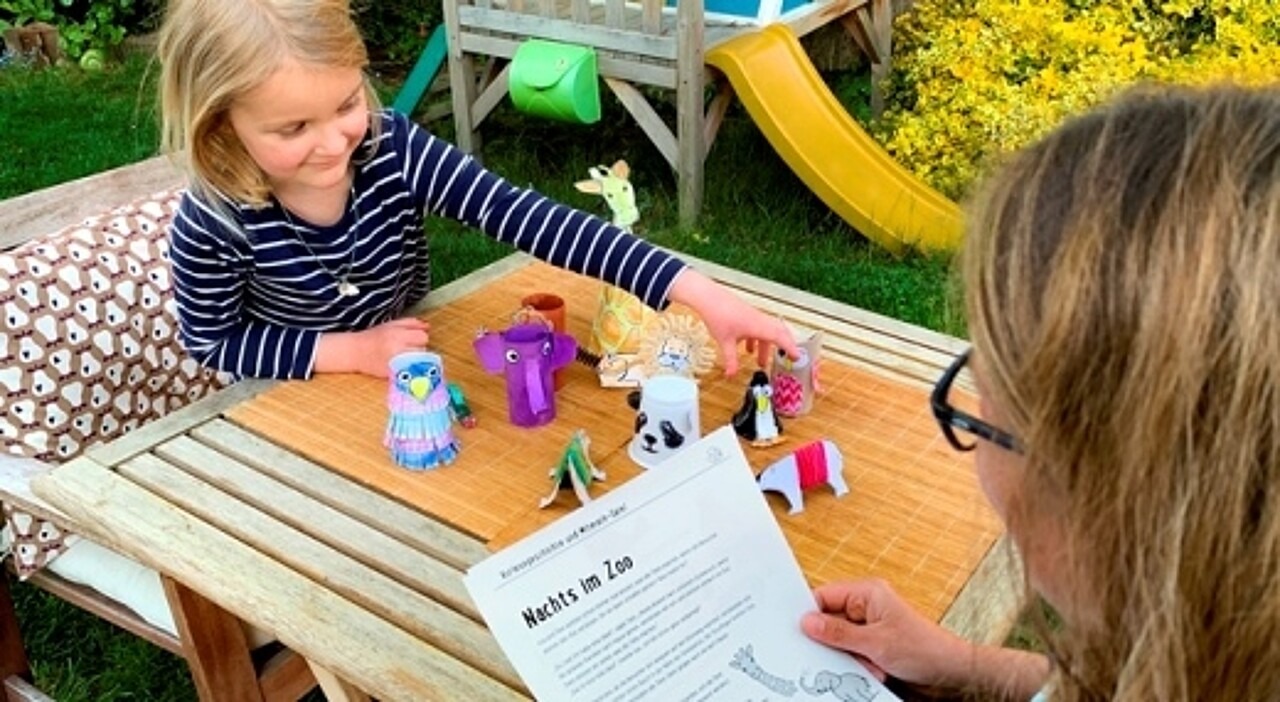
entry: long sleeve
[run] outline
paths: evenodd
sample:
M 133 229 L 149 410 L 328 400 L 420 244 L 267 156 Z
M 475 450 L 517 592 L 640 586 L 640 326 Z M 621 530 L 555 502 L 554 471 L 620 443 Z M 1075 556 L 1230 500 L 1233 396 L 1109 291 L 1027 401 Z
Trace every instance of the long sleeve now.
M 466 153 L 409 123 L 403 176 L 431 214 L 449 217 L 479 229 L 491 237 L 514 246 L 556 266 L 601 279 L 631 292 L 656 309 L 665 309 L 670 289 L 685 264 L 675 257 L 601 219 L 553 201 L 532 190 L 516 187 L 485 169 Z
M 242 237 L 223 216 L 187 193 L 169 231 L 170 254 L 180 339 L 188 353 L 204 365 L 245 377 L 304 378 L 311 374 L 319 332 L 270 322 L 245 314 L 244 304 L 253 264 L 252 254 Z

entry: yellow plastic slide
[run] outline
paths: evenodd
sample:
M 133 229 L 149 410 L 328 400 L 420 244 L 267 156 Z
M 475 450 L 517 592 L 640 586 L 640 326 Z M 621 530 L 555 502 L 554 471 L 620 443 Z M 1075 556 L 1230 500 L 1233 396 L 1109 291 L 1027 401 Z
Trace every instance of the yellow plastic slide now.
M 907 246 L 933 250 L 956 249 L 962 237 L 963 217 L 959 206 L 910 174 L 874 141 L 843 108 L 817 72 L 792 31 L 785 25 L 775 24 L 720 44 L 706 53 L 705 61 L 726 75 L 754 121 L 794 172 L 837 214 L 871 240 L 898 254 Z

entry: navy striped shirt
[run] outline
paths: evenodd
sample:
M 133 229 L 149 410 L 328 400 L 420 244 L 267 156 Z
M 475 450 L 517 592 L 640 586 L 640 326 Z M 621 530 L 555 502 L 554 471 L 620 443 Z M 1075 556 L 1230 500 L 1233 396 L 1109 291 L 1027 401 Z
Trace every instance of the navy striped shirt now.
M 468 155 L 423 130 L 399 113 L 382 112 L 382 130 L 375 144 L 368 136 L 356 159 L 352 200 L 341 220 L 329 227 L 315 226 L 285 211 L 277 202 L 258 208 L 227 201 L 218 209 L 187 191 L 168 234 L 181 342 L 200 363 L 245 377 L 306 378 L 312 374 L 317 340 L 322 332 L 363 330 L 395 318 L 430 290 L 429 251 L 423 228 L 427 213 L 453 218 L 550 263 L 628 289 L 659 310 L 667 306 L 669 289 L 685 265 L 674 257 L 600 219 L 556 203 L 531 190 L 517 188 L 484 169 Z M 345 297 L 339 290 L 341 279 L 359 288 L 359 295 Z

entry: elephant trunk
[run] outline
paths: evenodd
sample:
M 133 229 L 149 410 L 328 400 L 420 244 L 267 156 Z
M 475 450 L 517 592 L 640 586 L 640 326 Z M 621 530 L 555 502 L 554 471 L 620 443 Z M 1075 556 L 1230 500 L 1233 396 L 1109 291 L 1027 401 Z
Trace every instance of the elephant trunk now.
M 829 688 L 823 687 L 818 687 L 812 686 L 805 682 L 803 675 L 798 678 L 798 682 L 801 688 L 807 693 L 812 696 L 820 696 Z M 821 678 L 821 676 L 815 678 L 815 685 L 818 685 Z
M 524 371 L 526 391 L 530 409 L 535 414 L 539 414 L 546 410 L 548 406 L 547 398 L 543 380 L 544 368 L 537 362 L 530 361 L 524 363 Z

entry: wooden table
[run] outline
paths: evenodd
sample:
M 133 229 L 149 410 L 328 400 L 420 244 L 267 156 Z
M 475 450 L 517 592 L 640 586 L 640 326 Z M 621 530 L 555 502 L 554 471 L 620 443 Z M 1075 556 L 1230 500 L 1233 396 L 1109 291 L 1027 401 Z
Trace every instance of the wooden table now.
M 102 447 L 36 480 L 35 491 L 71 516 L 87 535 L 165 572 L 228 612 L 269 631 L 310 660 L 331 699 L 363 697 L 361 690 L 384 700 L 495 700 L 528 698 L 523 685 L 481 620 L 462 585 L 461 574 L 493 549 L 527 534 L 571 508 L 571 497 L 544 511 L 535 507 L 550 486 L 545 475 L 572 430 L 585 426 L 592 438 L 592 456 L 611 476 L 592 490 L 612 489 L 639 471 L 626 457 L 632 417 L 620 391 L 602 389 L 586 367 L 570 367 L 554 424 L 530 431 L 507 423 L 502 378 L 482 375 L 469 347 L 478 326 L 503 327 L 523 293 L 555 289 L 569 300 L 569 332 L 585 340 L 598 283 L 513 255 L 433 293 L 424 304 L 434 347 L 446 357 L 446 376 L 463 384 L 481 425 L 459 432 L 463 453 L 455 465 L 422 474 L 395 467 L 380 442 L 385 417 L 385 381 L 355 376 L 328 376 L 300 384 L 248 380 Z M 801 328 L 825 331 L 823 391 L 812 416 L 784 422 L 786 445 L 747 453 L 756 470 L 811 438 L 831 437 L 844 449 L 850 494 L 841 500 L 819 490 L 806 496 L 804 513 L 789 516 L 781 499 L 768 498 L 808 578 L 814 584 L 838 578 L 874 575 L 890 580 L 915 606 L 966 636 L 986 641 L 1002 639 L 1015 613 L 1007 550 L 998 537 L 999 525 L 978 492 L 968 457 L 950 450 L 928 414 L 927 391 L 962 342 L 705 262 L 694 265 Z M 748 374 L 733 379 L 705 378 L 700 389 L 703 431 L 727 421 L 741 398 Z

